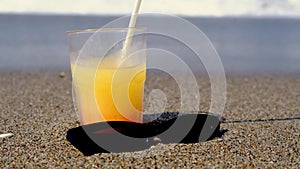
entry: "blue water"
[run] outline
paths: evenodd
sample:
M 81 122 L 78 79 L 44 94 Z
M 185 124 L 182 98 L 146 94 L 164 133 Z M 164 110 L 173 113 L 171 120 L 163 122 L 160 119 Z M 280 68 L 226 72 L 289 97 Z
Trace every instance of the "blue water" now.
M 226 72 L 231 73 L 300 73 L 300 19 L 278 18 L 237 18 L 223 17 L 219 18 L 209 17 L 191 17 L 185 19 L 189 20 L 204 32 L 210 39 L 216 48 L 223 63 Z M 112 20 L 118 18 L 117 16 L 83 16 L 49 15 L 22 15 L 0 14 L 0 71 L 61 70 L 69 70 L 69 63 L 67 39 L 65 32 L 69 30 L 77 29 L 96 28 L 100 27 Z

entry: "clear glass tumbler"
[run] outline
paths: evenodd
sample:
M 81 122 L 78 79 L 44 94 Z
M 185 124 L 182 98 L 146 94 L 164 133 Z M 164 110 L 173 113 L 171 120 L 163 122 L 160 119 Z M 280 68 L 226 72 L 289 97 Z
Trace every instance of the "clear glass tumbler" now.
M 71 73 L 72 71 L 73 97 L 78 113 L 81 124 L 82 125 L 106 121 L 128 121 L 142 123 L 143 98 L 144 88 L 144 84 L 146 77 L 146 43 L 145 28 L 102 28 L 100 29 L 76 30 L 67 32 L 69 42 Z M 127 48 L 123 47 L 126 36 L 129 29 L 132 29 L 133 35 Z

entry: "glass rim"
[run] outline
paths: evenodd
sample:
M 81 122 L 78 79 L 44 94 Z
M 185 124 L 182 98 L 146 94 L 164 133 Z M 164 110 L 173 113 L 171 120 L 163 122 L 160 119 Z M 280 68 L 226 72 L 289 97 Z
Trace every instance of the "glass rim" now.
M 146 27 L 125 27 L 121 28 L 94 28 L 88 29 L 76 30 L 72 30 L 66 31 L 66 34 L 69 35 L 80 33 L 88 33 L 100 31 L 122 31 L 126 30 L 127 31 L 128 29 L 139 30 L 146 30 Z

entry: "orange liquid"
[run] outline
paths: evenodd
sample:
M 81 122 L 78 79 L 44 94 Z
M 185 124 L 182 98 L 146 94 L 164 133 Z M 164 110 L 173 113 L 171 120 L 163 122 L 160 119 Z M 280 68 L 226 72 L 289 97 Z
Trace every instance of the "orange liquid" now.
M 75 91 L 77 106 L 79 113 L 79 117 L 82 125 L 104 121 L 130 121 L 142 123 L 142 110 L 143 98 L 144 84 L 146 77 L 145 64 L 141 64 L 136 66 L 116 68 L 109 68 L 100 65 L 98 69 L 85 66 L 77 66 L 71 65 L 73 76 L 73 83 Z

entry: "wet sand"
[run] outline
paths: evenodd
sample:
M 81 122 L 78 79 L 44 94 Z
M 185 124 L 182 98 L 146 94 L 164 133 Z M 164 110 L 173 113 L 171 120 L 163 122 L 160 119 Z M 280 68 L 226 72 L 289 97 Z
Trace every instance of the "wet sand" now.
M 222 114 L 227 120 L 221 124 L 221 129 L 228 130 L 221 138 L 216 138 L 210 141 L 192 144 L 159 144 L 146 150 L 133 152 L 101 154 L 85 157 L 65 139 L 66 130 L 80 125 L 72 103 L 71 78 L 69 73 L 62 75 L 58 72 L 46 73 L 0 73 L 0 133 L 13 133 L 13 136 L 6 138 L 0 138 L 0 168 L 22 167 L 35 168 L 39 167 L 60 168 L 98 167 L 102 168 L 147 167 L 167 168 L 176 167 L 196 168 L 201 167 L 221 167 L 225 168 L 240 167 L 252 167 L 297 168 L 300 164 L 300 84 L 300 75 L 235 75 L 227 76 L 227 100 L 225 109 Z M 178 88 L 169 77 L 153 78 L 146 82 L 146 95 L 152 88 L 159 88 L 167 94 L 168 101 L 166 107 L 166 111 L 178 111 L 180 99 Z M 210 87 L 207 77 L 199 77 L 201 102 L 200 110 L 209 111 Z M 161 106 L 159 102 L 151 104 L 155 107 Z M 145 100 L 145 109 L 150 107 Z

